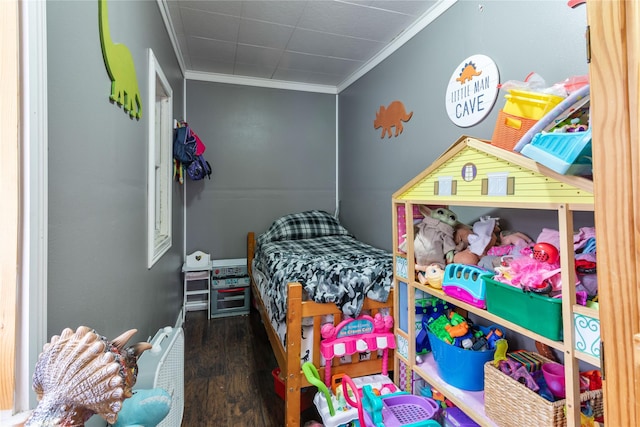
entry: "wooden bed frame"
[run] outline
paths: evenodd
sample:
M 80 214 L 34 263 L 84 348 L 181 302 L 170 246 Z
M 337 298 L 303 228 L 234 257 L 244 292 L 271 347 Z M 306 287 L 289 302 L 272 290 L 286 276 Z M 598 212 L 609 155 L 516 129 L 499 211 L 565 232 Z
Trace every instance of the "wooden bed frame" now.
M 285 380 L 285 426 L 290 427 L 300 427 L 301 388 L 312 386 L 306 379 L 301 369 L 301 338 L 302 318 L 313 317 L 313 363 L 317 368 L 321 378 L 324 378 L 324 367 L 320 367 L 320 342 L 321 336 L 320 329 L 323 316 L 333 313 L 335 326 L 341 321 L 341 310 L 333 303 L 318 303 L 311 301 L 303 301 L 303 286 L 299 283 L 288 283 L 287 313 L 287 348 L 283 346 L 276 332 L 273 328 L 259 291 L 253 278 L 252 271 L 252 263 L 255 251 L 255 232 L 249 232 L 247 236 L 247 260 L 253 295 L 282 375 Z M 361 361 L 356 357 L 349 363 L 341 364 L 338 358 L 333 359 L 331 367 L 331 374 L 346 373 L 353 377 L 375 374 L 382 372 L 382 358 L 372 352 L 371 359 Z M 362 309 L 369 310 L 373 315 L 383 308 L 389 308 L 389 313 L 393 314 L 393 288 L 386 303 L 377 302 L 366 298 Z M 393 361 L 393 351 L 389 350 L 389 358 Z

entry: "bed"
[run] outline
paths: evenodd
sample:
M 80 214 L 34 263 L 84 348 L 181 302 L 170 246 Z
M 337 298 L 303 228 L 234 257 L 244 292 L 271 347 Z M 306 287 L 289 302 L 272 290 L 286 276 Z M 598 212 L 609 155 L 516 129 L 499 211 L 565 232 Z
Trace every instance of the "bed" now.
M 285 418 L 287 426 L 300 426 L 301 389 L 311 386 L 302 372 L 301 364 L 310 360 L 323 376 L 325 362 L 320 353 L 321 325 L 330 321 L 336 325 L 345 317 L 354 317 L 361 314 L 392 313 L 393 297 L 392 293 L 393 267 L 391 254 L 357 240 L 332 216 L 326 212 L 314 210 L 282 216 L 274 221 L 267 231 L 259 236 L 252 232 L 247 235 L 247 259 L 255 305 L 259 311 L 285 383 Z M 382 372 L 380 353 L 372 352 L 363 357 L 347 357 L 330 361 L 331 374 L 346 373 L 354 377 Z

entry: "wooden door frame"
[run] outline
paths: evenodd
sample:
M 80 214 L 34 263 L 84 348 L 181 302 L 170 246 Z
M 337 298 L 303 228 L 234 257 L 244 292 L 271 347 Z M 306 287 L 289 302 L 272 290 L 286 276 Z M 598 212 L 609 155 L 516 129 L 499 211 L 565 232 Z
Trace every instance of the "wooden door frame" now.
M 639 128 L 640 18 L 640 0 L 621 1 L 587 0 L 587 18 L 590 30 L 591 61 L 590 66 L 591 100 L 591 121 L 593 145 L 596 238 L 598 255 L 598 274 L 604 382 L 605 420 L 608 426 L 634 426 L 639 425 L 640 370 L 640 352 L 634 352 L 634 336 L 640 332 L 639 300 L 640 246 L 640 161 L 638 148 Z
M 0 213 L 3 241 L 0 257 L 0 315 L 4 324 L 0 334 L 0 424 L 20 420 L 29 409 L 35 407 L 37 400 L 30 386 L 37 359 L 47 338 L 47 255 L 48 163 L 46 2 L 38 1 L 0 0 L 0 41 L 4 58 L 0 65 L 0 87 L 1 135 L 0 160 L 3 165 L 0 169 L 0 196 L 4 202 Z
M 19 47 L 18 4 L 16 0 L 0 2 L 0 48 L 4 58 L 0 63 L 0 100 L 0 161 L 0 196 L 3 201 L 3 207 L 0 211 L 0 235 L 3 241 L 0 247 L 0 317 L 3 323 L 0 332 L 0 411 L 12 410 L 14 405 L 15 371 L 17 309 L 18 299 L 17 291 L 19 256 L 21 247 L 19 243 L 20 193 L 19 166 L 20 162 L 19 145 L 19 113 L 20 109 L 19 88 Z

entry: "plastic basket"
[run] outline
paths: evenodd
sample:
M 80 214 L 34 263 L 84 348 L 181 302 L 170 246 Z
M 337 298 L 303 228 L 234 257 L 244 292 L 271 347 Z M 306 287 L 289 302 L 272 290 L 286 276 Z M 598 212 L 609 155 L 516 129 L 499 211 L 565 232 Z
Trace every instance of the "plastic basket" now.
M 444 381 L 453 386 L 463 390 L 472 391 L 480 391 L 484 389 L 484 376 L 483 367 L 486 362 L 492 360 L 494 356 L 495 350 L 476 351 L 464 349 L 447 343 L 437 337 L 436 335 L 429 331 L 428 336 L 439 374 Z
M 541 335 L 553 340 L 562 340 L 563 336 L 562 321 L 562 300 L 558 298 L 551 298 L 531 292 L 525 292 L 519 288 L 493 280 L 490 276 L 482 276 L 486 284 L 487 311 Z
M 526 426 L 549 427 L 566 427 L 565 404 L 565 399 L 554 402 L 549 401 L 511 377 L 503 373 L 490 362 L 484 364 L 485 384 L 485 413 L 500 427 L 521 427 Z M 603 405 L 602 390 L 585 391 L 580 394 L 580 402 L 591 401 L 593 410 L 596 417 L 603 416 Z
M 508 114 L 521 117 L 535 120 L 539 120 L 561 102 L 566 98 L 560 96 L 549 94 L 512 89 L 505 97 L 506 101 L 503 111 Z
M 509 114 L 501 110 L 498 115 L 491 142 L 494 145 L 509 151 L 513 151 L 513 149 L 520 139 L 526 134 L 528 130 L 536 124 L 537 120 L 525 118 Z
M 276 368 L 272 370 L 272 376 L 274 380 L 274 391 L 281 399 L 285 400 L 285 381 L 282 377 L 280 368 Z M 314 388 L 308 387 L 301 390 L 300 409 L 300 413 L 310 408 L 313 404 L 314 392 Z
M 396 394 L 398 395 L 383 396 L 382 399 L 383 406 L 382 411 L 385 427 L 396 427 L 408 425 L 415 426 L 437 426 L 438 424 L 432 419 L 439 413 L 439 406 L 434 400 L 423 397 L 406 394 Z M 371 415 L 367 413 L 365 417 L 367 426 L 375 427 L 375 425 L 371 419 Z
M 561 174 L 572 175 L 592 175 L 592 139 L 591 128 L 584 132 L 568 133 L 539 133 L 534 136 L 530 143 L 524 146 L 520 153 Z
M 487 271 L 476 266 L 463 264 L 453 263 L 447 265 L 445 269 L 442 288 L 444 293 L 469 304 L 482 309 L 486 309 L 486 297 L 485 284 L 482 277 Z

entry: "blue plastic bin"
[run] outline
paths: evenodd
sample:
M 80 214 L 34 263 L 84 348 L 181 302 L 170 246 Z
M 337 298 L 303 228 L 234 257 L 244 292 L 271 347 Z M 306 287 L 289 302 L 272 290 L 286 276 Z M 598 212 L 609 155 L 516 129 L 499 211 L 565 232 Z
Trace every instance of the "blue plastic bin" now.
M 428 336 L 436 364 L 441 378 L 449 384 L 460 389 L 470 391 L 480 391 L 484 389 L 484 364 L 489 361 L 493 360 L 495 349 L 482 351 L 467 350 L 444 342 L 429 330 Z
M 566 175 L 592 175 L 592 139 L 591 128 L 584 132 L 568 133 L 539 133 L 534 136 L 530 143 L 524 146 L 521 151 L 521 154 L 534 160 L 553 170 L 558 173 Z

